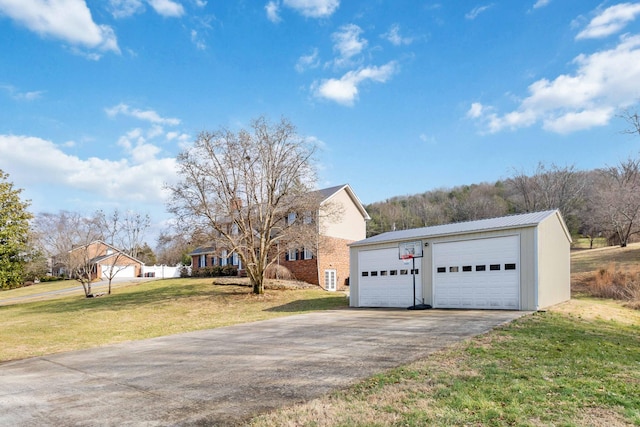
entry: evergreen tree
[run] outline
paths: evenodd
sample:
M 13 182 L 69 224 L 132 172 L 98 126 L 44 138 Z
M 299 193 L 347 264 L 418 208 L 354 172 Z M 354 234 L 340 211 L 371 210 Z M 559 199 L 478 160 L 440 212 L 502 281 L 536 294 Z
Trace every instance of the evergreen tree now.
M 24 266 L 24 256 L 28 251 L 29 229 L 29 220 L 33 217 L 27 210 L 29 202 L 20 200 L 21 189 L 15 189 L 12 183 L 8 181 L 9 175 L 0 170 L 0 288 L 8 289 L 20 286 L 23 282 Z

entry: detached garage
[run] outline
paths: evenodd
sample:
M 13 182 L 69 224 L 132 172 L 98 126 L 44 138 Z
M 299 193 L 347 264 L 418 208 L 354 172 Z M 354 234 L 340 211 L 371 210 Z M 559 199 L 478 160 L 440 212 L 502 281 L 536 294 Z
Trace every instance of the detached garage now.
M 385 233 L 350 244 L 350 306 L 355 307 L 407 307 L 419 304 L 427 304 L 437 308 L 527 310 L 538 310 L 570 299 L 570 251 L 571 237 L 559 211 L 555 210 Z

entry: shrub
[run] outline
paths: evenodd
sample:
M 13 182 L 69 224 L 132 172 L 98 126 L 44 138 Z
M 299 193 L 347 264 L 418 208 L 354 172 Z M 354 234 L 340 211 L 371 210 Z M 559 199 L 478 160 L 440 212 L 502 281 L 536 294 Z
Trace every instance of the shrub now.
M 275 279 L 292 280 L 296 278 L 291 271 L 287 268 L 281 265 L 270 265 L 265 272 L 265 278 L 270 279 Z
M 621 270 L 616 268 L 616 265 L 613 263 L 608 266 L 597 271 L 593 282 L 589 285 L 589 292 L 592 296 L 602 298 L 608 298 L 628 301 L 637 308 L 640 308 L 640 268 L 636 267 L 632 269 Z
M 209 266 L 200 268 L 194 271 L 193 277 L 210 277 L 233 276 L 237 276 L 238 271 L 236 266 L 231 265 L 227 265 L 225 266 Z

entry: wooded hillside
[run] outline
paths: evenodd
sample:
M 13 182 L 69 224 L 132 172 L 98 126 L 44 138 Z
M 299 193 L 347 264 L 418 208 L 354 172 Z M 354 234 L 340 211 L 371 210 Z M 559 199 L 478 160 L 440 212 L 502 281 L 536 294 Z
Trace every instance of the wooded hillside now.
M 604 236 L 613 244 L 624 246 L 640 232 L 640 159 L 630 158 L 615 166 L 589 171 L 577 171 L 574 166 L 539 165 L 533 173 L 528 174 L 523 171 L 515 171 L 510 178 L 492 183 L 473 184 L 451 188 L 438 188 L 421 194 L 398 196 L 365 206 L 372 219 L 368 225 L 368 236 L 372 236 L 383 232 L 488 218 L 521 213 L 556 209 L 560 210 L 572 234 L 593 238 Z

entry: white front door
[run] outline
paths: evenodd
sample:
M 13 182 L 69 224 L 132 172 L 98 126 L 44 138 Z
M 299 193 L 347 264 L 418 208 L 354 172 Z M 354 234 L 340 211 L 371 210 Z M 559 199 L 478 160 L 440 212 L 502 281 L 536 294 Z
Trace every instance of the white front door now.
M 335 269 L 328 269 L 330 270 L 325 270 L 324 275 L 325 273 L 325 290 L 330 291 L 336 291 L 336 284 L 337 280 L 336 277 L 337 273 Z

